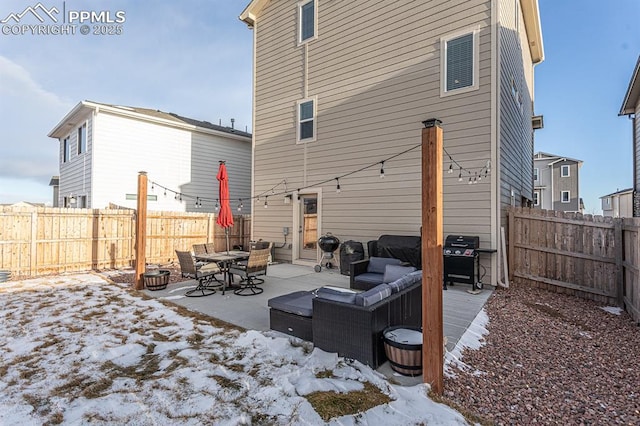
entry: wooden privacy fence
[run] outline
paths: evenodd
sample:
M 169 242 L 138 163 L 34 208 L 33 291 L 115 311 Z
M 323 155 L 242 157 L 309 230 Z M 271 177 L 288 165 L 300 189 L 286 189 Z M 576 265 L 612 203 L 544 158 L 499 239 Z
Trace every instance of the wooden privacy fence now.
M 37 276 L 57 273 L 118 268 L 132 266 L 135 255 L 135 229 L 136 211 L 128 209 L 74 209 L 41 207 L 16 209 L 0 207 L 0 269 L 10 270 L 13 276 Z M 147 212 L 146 262 L 163 264 L 175 261 L 175 250 L 191 249 L 192 244 L 214 242 L 221 249 L 220 234 L 224 245 L 224 230 L 215 223 L 215 215 L 210 213 L 164 212 Z M 236 224 L 230 231 L 231 244 L 248 247 L 249 241 L 250 217 L 240 216 L 234 218 Z
M 640 249 L 639 245 L 640 219 L 628 218 L 623 219 L 535 209 L 512 208 L 509 212 L 509 267 L 511 280 L 578 296 L 623 307 L 631 314 L 635 321 L 640 321 Z

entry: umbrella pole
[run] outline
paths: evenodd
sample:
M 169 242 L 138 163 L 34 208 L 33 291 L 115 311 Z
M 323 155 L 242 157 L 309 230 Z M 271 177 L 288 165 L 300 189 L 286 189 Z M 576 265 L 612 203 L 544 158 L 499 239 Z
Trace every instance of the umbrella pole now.
M 225 229 L 226 241 L 227 256 L 229 253 L 229 231 L 227 226 Z

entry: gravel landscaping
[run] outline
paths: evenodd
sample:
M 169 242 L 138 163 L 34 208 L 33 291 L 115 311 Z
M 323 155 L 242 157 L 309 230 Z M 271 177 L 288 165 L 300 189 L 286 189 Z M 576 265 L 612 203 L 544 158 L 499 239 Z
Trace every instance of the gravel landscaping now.
M 485 307 L 489 320 L 485 344 L 478 350 L 464 350 L 462 361 L 469 367 L 463 370 L 455 369 L 456 378 L 446 378 L 444 387 L 446 398 L 487 420 L 487 424 L 606 425 L 640 425 L 640 329 L 626 313 L 615 314 L 603 309 L 603 305 L 571 296 L 522 286 L 512 286 L 509 290 L 497 289 Z

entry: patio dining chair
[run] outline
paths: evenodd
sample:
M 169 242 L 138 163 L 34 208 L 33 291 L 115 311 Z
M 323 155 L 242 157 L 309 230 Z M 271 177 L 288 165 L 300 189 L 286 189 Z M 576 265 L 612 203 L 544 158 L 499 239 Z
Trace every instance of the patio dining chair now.
M 251 251 L 248 259 L 245 264 L 241 263 L 235 263 L 229 266 L 229 273 L 241 276 L 240 287 L 234 290 L 234 294 L 245 296 L 255 295 L 262 293 L 264 289 L 256 286 L 264 281 L 258 276 L 266 275 L 268 264 L 270 249 L 256 249 Z
M 206 243 L 205 246 L 206 252 L 209 253 L 216 253 L 215 246 L 215 244 L 213 243 Z
M 196 280 L 198 284 L 195 289 L 191 289 L 185 293 L 185 296 L 194 297 L 198 297 L 211 295 L 216 292 L 215 288 L 223 284 L 214 275 L 222 272 L 219 266 L 214 262 L 207 263 L 198 267 L 190 251 L 180 251 L 176 250 L 176 254 L 178 258 L 180 265 L 182 277 L 192 278 Z
M 205 244 L 193 244 L 193 251 L 194 255 L 198 255 L 205 254 L 207 253 Z

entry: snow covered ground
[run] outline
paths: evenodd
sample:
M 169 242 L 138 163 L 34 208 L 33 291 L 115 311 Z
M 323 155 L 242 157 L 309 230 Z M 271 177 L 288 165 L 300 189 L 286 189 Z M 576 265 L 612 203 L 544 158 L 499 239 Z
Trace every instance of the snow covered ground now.
M 366 366 L 311 347 L 308 343 L 269 332 L 225 330 L 203 316 L 183 314 L 176 308 L 131 292 L 124 285 L 114 284 L 95 274 L 78 274 L 0 283 L 0 409 L 0 425 L 81 424 L 180 425 L 219 424 L 223 425 L 264 424 L 316 425 L 325 423 L 304 396 L 317 391 L 346 392 L 363 389 L 363 382 L 370 382 L 393 400 L 358 414 L 330 419 L 329 425 L 444 425 L 467 424 L 459 413 L 428 398 L 428 385 L 404 387 L 391 384 L 383 376 Z M 479 315 L 479 320 L 461 340 L 460 345 L 477 346 L 483 332 L 487 315 Z M 449 361 L 459 362 L 460 347 L 451 353 Z

